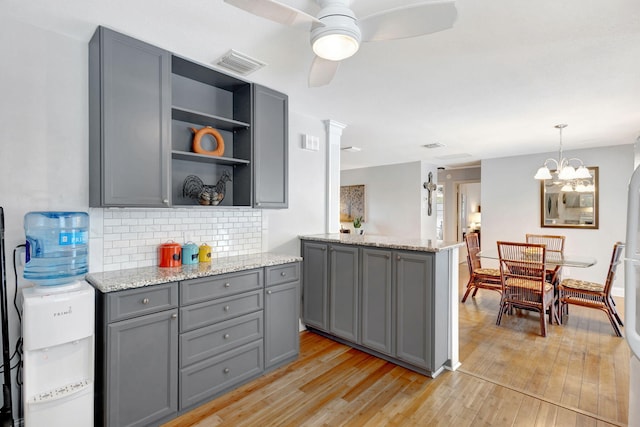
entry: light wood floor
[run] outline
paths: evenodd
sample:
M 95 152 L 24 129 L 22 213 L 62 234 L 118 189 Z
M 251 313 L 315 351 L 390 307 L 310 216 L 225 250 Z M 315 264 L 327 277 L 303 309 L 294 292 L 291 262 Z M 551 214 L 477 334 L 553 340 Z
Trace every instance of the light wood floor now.
M 538 317 L 534 313 L 505 316 L 501 327 L 495 326 L 499 294 L 489 291 L 480 291 L 477 296 L 460 305 L 460 358 L 463 366 L 455 372 L 446 371 L 434 380 L 308 332 L 301 333 L 301 353 L 298 360 L 196 409 L 169 423 L 164 427 L 189 426 L 471 426 L 593 426 L 626 425 L 628 409 L 629 351 L 625 341 L 615 336 L 604 312 L 572 306 L 566 325 L 550 327 L 546 338 L 540 337 Z M 460 275 L 461 291 L 467 280 L 466 265 Z M 616 307 L 623 315 L 621 299 Z

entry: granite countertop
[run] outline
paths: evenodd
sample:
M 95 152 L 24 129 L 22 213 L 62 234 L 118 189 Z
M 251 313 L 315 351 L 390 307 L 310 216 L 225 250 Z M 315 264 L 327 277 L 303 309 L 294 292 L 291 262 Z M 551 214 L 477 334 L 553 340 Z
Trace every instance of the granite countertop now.
M 327 234 L 307 235 L 299 236 L 300 239 L 305 240 L 347 244 L 351 245 L 368 246 L 384 248 L 430 252 L 437 252 L 454 249 L 463 245 L 463 242 L 458 242 L 437 240 L 414 238 L 406 238 L 390 236 L 372 235 L 359 235 L 347 233 L 334 233 L 332 234 Z
M 302 261 L 302 257 L 269 253 L 256 254 L 233 256 L 214 259 L 209 263 L 202 263 L 191 265 L 184 265 L 180 267 L 162 268 L 158 266 L 127 269 L 105 272 L 91 273 L 86 276 L 86 280 L 96 289 L 104 293 L 153 285 L 221 274 Z

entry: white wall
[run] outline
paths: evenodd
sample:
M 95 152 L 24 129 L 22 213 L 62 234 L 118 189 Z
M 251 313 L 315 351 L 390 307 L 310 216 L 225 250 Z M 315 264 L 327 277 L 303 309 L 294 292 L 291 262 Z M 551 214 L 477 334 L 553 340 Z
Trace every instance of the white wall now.
M 436 166 L 420 162 L 407 163 L 366 168 L 345 170 L 341 171 L 341 185 L 365 185 L 365 220 L 364 227 L 367 234 L 402 236 L 416 238 L 420 237 L 436 239 L 435 196 L 432 216 L 427 216 L 427 191 L 422 187 L 429 172 L 433 173 L 435 183 L 437 174 Z
M 482 247 L 495 246 L 497 240 L 523 241 L 526 233 L 555 234 L 566 235 L 565 252 L 597 257 L 597 265 L 584 269 L 577 268 L 563 269 L 563 275 L 602 283 L 606 277 L 614 243 L 618 241 L 625 241 L 627 194 L 627 186 L 633 170 L 633 141 L 628 145 L 570 151 L 564 153 L 566 157 L 579 157 L 587 166 L 599 166 L 599 230 L 560 228 L 540 228 L 540 183 L 532 178 L 538 168 L 546 158 L 557 157 L 557 153 L 551 153 L 486 160 L 482 161 L 481 191 L 482 195 Z M 621 296 L 623 292 L 624 267 L 620 266 L 618 270 L 613 292 Z
M 289 122 L 289 209 L 281 210 L 263 210 L 263 251 L 291 254 L 300 254 L 300 245 L 297 235 L 303 235 L 324 233 L 326 218 L 326 152 L 325 127 L 322 121 L 302 115 L 290 111 Z M 307 134 L 320 137 L 320 151 L 310 151 L 301 148 L 301 134 Z

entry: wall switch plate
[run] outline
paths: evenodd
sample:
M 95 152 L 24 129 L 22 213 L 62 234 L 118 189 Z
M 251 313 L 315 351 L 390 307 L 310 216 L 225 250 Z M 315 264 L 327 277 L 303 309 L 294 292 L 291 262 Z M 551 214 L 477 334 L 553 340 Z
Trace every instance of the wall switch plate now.
M 302 137 L 302 148 L 307 150 L 314 151 L 319 151 L 319 145 L 320 139 L 319 137 L 305 134 L 303 134 Z

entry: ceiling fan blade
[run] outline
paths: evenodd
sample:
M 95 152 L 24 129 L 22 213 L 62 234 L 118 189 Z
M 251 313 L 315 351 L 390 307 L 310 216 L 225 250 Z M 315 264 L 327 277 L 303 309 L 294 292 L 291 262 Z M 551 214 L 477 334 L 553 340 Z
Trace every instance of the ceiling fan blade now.
M 318 87 L 326 85 L 331 82 L 331 81 L 335 75 L 340 64 L 340 61 L 333 61 L 324 59 L 316 56 L 311 66 L 308 83 L 309 87 Z
M 244 10 L 255 15 L 286 25 L 300 28 L 305 30 L 309 30 L 313 24 L 324 26 L 323 23 L 313 16 L 275 0 L 224 0 L 226 3 Z
M 452 27 L 457 17 L 457 11 L 454 1 L 429 1 L 387 10 L 373 14 L 358 20 L 358 24 L 362 34 L 362 41 L 375 41 L 390 40 L 420 36 L 444 30 Z

